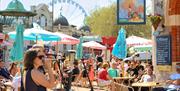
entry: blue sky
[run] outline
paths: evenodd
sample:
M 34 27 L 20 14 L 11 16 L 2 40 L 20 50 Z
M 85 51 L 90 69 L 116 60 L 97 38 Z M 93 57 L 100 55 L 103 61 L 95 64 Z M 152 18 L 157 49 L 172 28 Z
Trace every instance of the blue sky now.
M 60 11 L 61 7 L 62 9 L 61 11 L 64 16 L 67 17 L 68 20 L 70 24 L 77 25 L 79 27 L 83 25 L 83 21 L 85 17 L 84 18 L 84 13 L 82 13 L 82 9 L 77 8 L 77 7 L 78 6 L 67 3 L 59 3 L 59 1 L 64 1 L 62 0 L 57 0 L 57 2 L 58 3 L 54 4 L 54 11 L 55 11 L 54 15 L 55 19 L 60 15 Z M 98 8 L 103 7 L 105 7 L 113 3 L 114 2 L 116 2 L 116 0 L 70 0 L 75 2 L 79 5 L 86 11 L 87 15 L 91 14 L 90 13 Z M 23 3 L 26 10 L 30 10 L 30 6 L 33 5 L 37 5 L 41 3 L 44 3 L 49 5 L 49 10 L 52 11 L 52 9 L 50 5 L 48 4 L 53 0 L 19 0 Z M 1 1 L 0 4 L 0 10 L 4 10 L 7 6 L 10 1 L 13 1 L 11 0 L 0 0 Z M 147 1 L 148 11 L 149 11 L 153 10 L 150 8 L 152 7 L 150 1 L 152 0 L 145 0 Z M 67 1 L 69 0 L 64 0 Z

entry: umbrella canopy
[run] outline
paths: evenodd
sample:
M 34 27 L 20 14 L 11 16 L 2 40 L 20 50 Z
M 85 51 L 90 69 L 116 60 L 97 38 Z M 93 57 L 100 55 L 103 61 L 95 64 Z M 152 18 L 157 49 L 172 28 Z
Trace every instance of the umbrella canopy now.
M 41 28 L 40 27 L 40 26 L 34 23 L 33 24 L 34 28 L 29 29 L 25 29 L 24 34 L 24 40 L 34 40 L 38 41 L 36 40 L 49 41 L 56 41 L 62 39 L 60 37 L 51 32 L 44 30 Z M 16 36 L 16 32 L 14 31 L 7 34 L 9 35 L 11 39 L 15 39 Z
M 80 43 L 80 40 L 71 36 L 58 32 L 55 32 L 56 35 L 62 38 L 61 39 L 61 40 L 57 42 L 58 41 L 54 41 L 50 44 L 56 45 L 57 44 L 71 44 L 71 45 Z
M 10 52 L 10 57 L 11 61 L 18 61 L 19 62 L 23 60 L 23 55 L 24 57 L 23 53 L 24 55 L 23 51 L 24 53 L 24 43 L 23 38 L 24 26 L 22 24 L 18 24 L 16 27 L 17 36 L 16 34 L 15 39 L 13 46 L 13 47 Z
M 82 59 L 83 53 L 82 55 L 83 49 L 82 45 L 83 41 L 83 39 L 84 38 L 80 37 L 80 42 L 81 43 L 77 44 L 76 49 L 76 59 L 78 60 Z
M 118 36 L 114 47 L 112 53 L 114 56 L 120 59 L 122 59 L 126 58 L 127 52 L 126 39 L 126 32 L 124 28 L 121 28 L 118 33 Z
M 4 34 L 2 33 L 0 33 L 0 39 L 4 39 Z
M 12 46 L 12 42 L 8 41 L 3 41 L 2 44 L 4 46 Z
M 91 42 L 86 42 L 82 44 L 84 48 L 85 47 L 86 47 L 94 49 L 98 49 L 105 50 L 107 48 L 105 46 L 101 45 L 101 44 L 94 41 L 89 41 Z
M 135 36 L 131 36 L 127 38 L 126 41 L 128 46 L 137 46 L 148 45 L 152 45 L 152 40 L 150 40 L 143 38 Z

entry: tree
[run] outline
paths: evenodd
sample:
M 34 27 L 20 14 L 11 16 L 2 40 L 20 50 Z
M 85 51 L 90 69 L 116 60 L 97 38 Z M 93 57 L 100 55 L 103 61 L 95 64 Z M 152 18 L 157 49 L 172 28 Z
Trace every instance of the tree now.
M 105 36 L 117 36 L 118 34 L 118 30 L 122 27 L 124 27 L 126 29 L 127 33 L 127 37 L 133 35 L 142 37 L 147 38 L 151 38 L 151 24 L 149 18 L 147 18 L 147 21 L 145 25 L 118 25 L 117 22 L 117 18 L 116 14 L 117 10 L 116 4 L 112 4 L 111 6 L 107 7 L 100 8 L 91 13 L 86 19 L 86 24 L 91 28 L 91 32 L 96 35 Z

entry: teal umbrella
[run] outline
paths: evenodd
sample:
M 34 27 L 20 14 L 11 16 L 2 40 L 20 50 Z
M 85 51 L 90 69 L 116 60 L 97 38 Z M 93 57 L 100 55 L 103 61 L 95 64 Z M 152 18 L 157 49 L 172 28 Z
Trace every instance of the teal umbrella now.
M 76 59 L 78 60 L 82 59 L 83 53 L 82 55 L 83 49 L 83 45 L 82 47 L 83 39 L 84 38 L 80 37 L 80 42 L 81 43 L 77 44 L 76 49 Z
M 118 36 L 114 47 L 112 51 L 112 54 L 116 57 L 120 59 L 122 59 L 126 58 L 127 52 L 126 38 L 126 32 L 124 28 L 121 28 L 118 33 Z
M 24 40 L 34 40 L 39 41 L 37 40 L 48 41 L 56 41 L 61 39 L 59 36 L 54 33 L 47 31 L 41 28 L 38 24 L 34 23 L 33 22 L 33 26 L 34 28 L 29 29 L 25 29 L 24 33 L 23 37 L 24 35 Z M 16 33 L 18 32 L 12 31 L 14 32 L 9 32 L 8 35 L 9 35 L 11 39 L 15 39 L 16 37 Z
M 24 53 L 24 43 L 23 39 L 24 25 L 22 24 L 17 24 L 16 29 L 16 31 L 17 35 L 16 35 L 14 43 L 12 49 L 11 47 L 10 56 L 10 60 L 14 62 L 19 62 L 23 60 L 23 55 L 24 57 L 23 53 L 24 55 L 23 51 Z

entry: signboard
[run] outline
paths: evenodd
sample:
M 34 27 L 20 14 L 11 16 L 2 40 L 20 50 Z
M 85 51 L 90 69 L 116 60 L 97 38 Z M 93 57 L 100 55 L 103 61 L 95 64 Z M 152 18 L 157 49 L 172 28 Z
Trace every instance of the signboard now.
M 145 11 L 146 7 L 145 9 L 146 5 L 146 1 L 145 3 L 146 0 L 118 0 L 117 3 L 117 23 L 120 24 L 145 24 L 146 20 L 146 11 L 145 13 L 146 9 Z
M 157 65 L 171 65 L 171 40 L 170 36 L 160 36 L 156 37 L 156 42 L 157 46 L 156 53 L 156 59 Z

